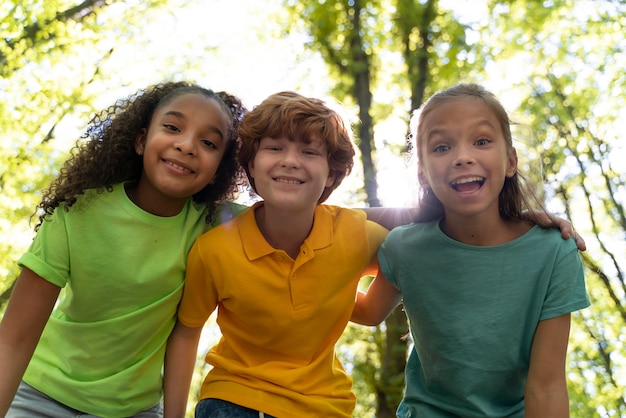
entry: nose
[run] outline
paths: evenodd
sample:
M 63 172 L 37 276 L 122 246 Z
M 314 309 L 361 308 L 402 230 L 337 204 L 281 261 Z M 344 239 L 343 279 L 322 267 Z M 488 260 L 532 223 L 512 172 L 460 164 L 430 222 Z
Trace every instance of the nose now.
M 182 153 L 186 155 L 195 155 L 196 151 L 195 146 L 196 144 L 192 135 L 179 135 L 174 143 L 174 148 Z
M 285 167 L 300 167 L 300 154 L 298 150 L 292 147 L 287 147 L 284 153 L 283 152 L 283 157 L 281 161 L 281 165 Z
M 466 165 L 473 165 L 475 162 L 474 156 L 472 151 L 469 147 L 465 146 L 458 146 L 456 154 L 454 164 L 457 168 Z

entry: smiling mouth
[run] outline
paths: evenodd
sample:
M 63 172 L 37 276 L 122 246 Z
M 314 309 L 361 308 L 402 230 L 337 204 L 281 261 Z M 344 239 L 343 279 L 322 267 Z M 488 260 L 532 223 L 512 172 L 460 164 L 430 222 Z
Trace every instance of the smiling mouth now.
M 485 178 L 476 176 L 477 177 L 470 177 L 457 180 L 450 183 L 453 189 L 458 192 L 470 192 L 475 191 L 481 188 L 485 181 Z
M 281 183 L 297 185 L 299 184 L 303 184 L 305 182 L 296 179 L 290 178 L 274 178 L 274 181 Z
M 164 163 L 177 170 L 193 174 L 195 172 L 189 168 L 184 166 L 182 166 L 171 161 L 166 160 L 162 160 L 164 161 Z

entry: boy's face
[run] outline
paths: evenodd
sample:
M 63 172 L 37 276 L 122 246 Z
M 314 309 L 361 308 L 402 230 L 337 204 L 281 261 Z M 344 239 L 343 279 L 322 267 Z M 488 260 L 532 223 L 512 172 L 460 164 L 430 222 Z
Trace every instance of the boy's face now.
M 333 184 L 334 178 L 330 173 L 328 162 L 328 152 L 324 143 L 316 140 L 310 143 L 290 140 L 286 138 L 277 138 L 263 137 L 260 142 L 258 150 L 254 158 L 249 164 L 250 174 L 254 181 L 257 194 L 263 198 L 266 206 L 270 205 L 282 210 L 288 209 L 299 210 L 314 209 L 325 188 Z

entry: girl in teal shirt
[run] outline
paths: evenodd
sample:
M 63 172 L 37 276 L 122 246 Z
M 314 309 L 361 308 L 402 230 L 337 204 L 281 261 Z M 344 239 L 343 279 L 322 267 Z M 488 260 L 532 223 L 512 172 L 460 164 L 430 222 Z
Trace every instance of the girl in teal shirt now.
M 428 100 L 415 118 L 416 126 L 412 127 L 418 159 L 418 178 L 422 191 L 417 222 L 391 231 L 379 250 L 380 271 L 366 293 L 359 294 L 352 320 L 364 324 L 378 324 L 402 300 L 410 325 L 413 342 L 406 370 L 406 392 L 397 412 L 397 417 L 521 417 L 568 417 L 568 409 L 565 363 L 570 325 L 570 313 L 588 306 L 582 264 L 573 240 L 562 240 L 557 231 L 533 226 L 522 214 L 524 209 L 544 208 L 532 192 L 522 186 L 507 113 L 495 97 L 480 86 L 462 84 L 438 93 Z

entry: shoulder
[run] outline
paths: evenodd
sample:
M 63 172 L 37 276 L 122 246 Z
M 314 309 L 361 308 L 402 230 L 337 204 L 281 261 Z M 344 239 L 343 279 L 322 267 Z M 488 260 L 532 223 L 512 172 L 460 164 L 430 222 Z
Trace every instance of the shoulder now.
M 250 207 L 230 201 L 227 201 L 219 205 L 217 212 L 216 218 L 216 223 L 219 224 L 229 221 L 246 211 Z
M 438 221 L 426 223 L 414 223 L 397 227 L 391 230 L 381 246 L 381 254 L 391 258 L 400 257 L 407 257 L 414 258 L 418 254 L 424 254 L 431 251 L 435 251 L 435 248 L 441 249 L 441 245 L 447 245 L 444 239 L 438 239 L 443 235 L 439 230 L 438 225 Z
M 535 225 L 525 234 L 521 238 L 522 242 L 526 245 L 534 247 L 538 250 L 544 250 L 547 248 L 553 248 L 565 252 L 570 252 L 574 251 L 578 252 L 578 249 L 573 238 L 563 239 L 560 230 L 556 228 L 545 228 Z
M 325 214 L 333 218 L 341 218 L 359 220 L 363 223 L 367 218 L 366 214 L 363 210 L 357 209 L 347 208 L 335 205 L 319 204 L 316 208 L 316 216 L 321 213 Z
M 219 214 L 225 216 L 219 220 L 215 222 L 213 227 L 200 236 L 205 239 L 220 235 L 227 235 L 240 228 L 240 225 L 247 223 L 254 222 L 253 210 L 250 208 L 245 208 L 241 213 L 237 213 L 234 217 L 230 218 L 231 213 L 229 208 L 226 212 L 220 210 Z
M 52 214 L 46 216 L 46 222 L 56 218 L 73 218 L 77 214 L 84 216 L 91 216 L 101 210 L 108 212 L 114 211 L 121 206 L 124 199 L 128 200 L 125 193 L 124 183 L 118 183 L 109 188 L 89 189 L 84 190 L 83 193 L 76 197 L 76 201 L 69 207 L 63 202 L 53 210 Z
M 229 201 L 225 201 L 217 206 L 214 217 L 208 228 L 214 227 L 229 221 L 233 219 L 246 210 L 248 206 Z M 190 210 L 197 214 L 204 216 L 207 211 L 207 207 L 205 203 L 197 202 L 190 198 Z
M 369 221 L 365 212 L 360 209 L 354 209 L 322 204 L 316 207 L 314 228 L 335 231 L 335 237 L 340 236 L 344 236 L 348 239 L 355 239 L 358 237 L 367 237 L 371 242 L 376 242 L 378 246 L 386 236 L 388 232 L 386 228 L 372 221 Z
M 361 229 L 365 228 L 367 218 L 364 211 L 356 209 L 345 208 L 338 206 L 322 204 L 316 205 L 314 228 L 331 229 L 336 230 L 340 229 L 353 228 Z
M 578 249 L 573 239 L 563 239 L 558 229 L 545 229 L 535 225 L 527 233 L 513 241 L 498 247 L 500 252 L 506 255 L 510 263 L 517 263 L 518 267 L 527 272 L 534 271 L 538 269 L 545 272 L 552 272 L 545 277 L 555 274 L 577 276 L 582 272 L 582 263 Z
M 439 220 L 426 223 L 412 223 L 394 228 L 389 234 L 388 239 L 391 240 L 400 240 L 409 238 L 418 239 L 423 239 L 435 235 L 439 233 L 439 226 L 438 228 Z

